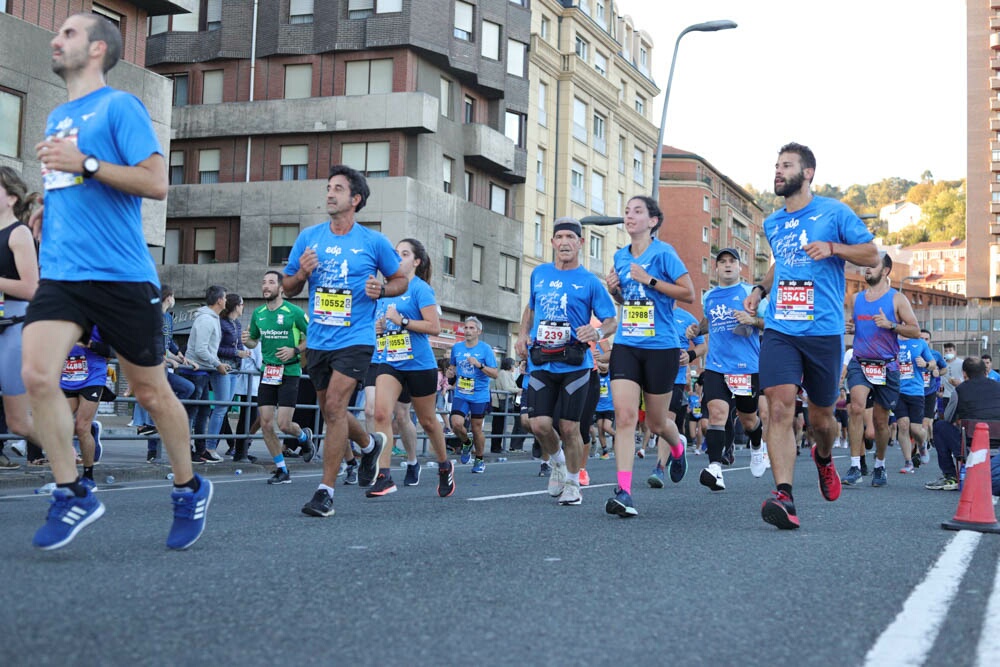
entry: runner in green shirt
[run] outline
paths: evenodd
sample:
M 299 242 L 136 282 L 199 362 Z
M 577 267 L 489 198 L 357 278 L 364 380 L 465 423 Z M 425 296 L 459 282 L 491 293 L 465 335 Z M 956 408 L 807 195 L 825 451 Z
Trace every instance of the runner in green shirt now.
M 261 426 L 266 446 L 274 461 L 276 468 L 267 484 L 285 484 L 291 482 L 277 429 L 286 434 L 296 437 L 302 444 L 304 462 L 310 462 L 315 453 L 312 429 L 302 428 L 293 421 L 300 377 L 302 373 L 300 355 L 306 348 L 305 334 L 307 326 L 304 310 L 283 300 L 281 287 L 282 277 L 278 271 L 269 271 L 264 274 L 261 286 L 265 304 L 253 311 L 249 328 L 243 332 L 243 344 L 251 349 L 260 343 L 262 356 L 261 381 L 258 393 L 258 403 Z

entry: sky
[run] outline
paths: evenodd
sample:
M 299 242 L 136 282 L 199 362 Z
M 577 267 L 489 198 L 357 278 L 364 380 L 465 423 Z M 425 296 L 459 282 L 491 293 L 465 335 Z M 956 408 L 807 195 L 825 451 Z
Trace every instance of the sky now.
M 644 30 L 654 38 L 652 79 L 665 92 L 676 36 L 688 25 L 725 18 L 737 22 L 737 29 L 708 33 L 690 32 L 681 39 L 665 125 L 664 143 L 700 155 L 737 183 L 767 190 L 773 187 L 773 168 L 779 146 L 792 140 L 809 146 L 817 156 L 816 185 L 828 183 L 845 189 L 852 184 L 870 184 L 892 176 L 915 181 L 928 169 L 937 181 L 959 179 L 966 176 L 966 34 L 965 3 L 961 0 L 765 0 L 618 0 L 619 12 L 632 17 L 636 28 Z M 653 122 L 659 127 L 664 92 L 653 104 Z

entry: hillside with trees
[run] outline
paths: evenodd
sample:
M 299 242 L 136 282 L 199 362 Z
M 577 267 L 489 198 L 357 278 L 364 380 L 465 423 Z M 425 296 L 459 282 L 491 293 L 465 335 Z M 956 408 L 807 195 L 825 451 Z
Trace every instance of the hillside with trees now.
M 966 183 L 964 179 L 957 181 L 934 181 L 933 176 L 929 171 L 925 171 L 919 184 L 895 176 L 869 185 L 853 184 L 845 190 L 828 184 L 816 185 L 812 188 L 815 194 L 839 200 L 851 207 L 858 215 L 864 219 L 873 233 L 889 244 L 901 243 L 905 246 L 925 241 L 945 241 L 954 238 L 965 239 L 966 193 Z M 902 199 L 921 206 L 921 221 L 895 234 L 888 234 L 885 223 L 877 219 L 880 208 Z M 783 199 L 770 191 L 759 191 L 749 184 L 745 188 L 767 215 L 783 205 Z

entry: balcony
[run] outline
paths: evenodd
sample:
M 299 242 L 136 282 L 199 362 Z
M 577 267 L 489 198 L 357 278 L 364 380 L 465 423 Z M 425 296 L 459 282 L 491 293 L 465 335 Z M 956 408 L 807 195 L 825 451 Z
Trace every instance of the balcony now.
M 990 214 L 1000 214 L 1000 201 L 990 201 Z
M 995 91 L 1000 89 L 1000 77 L 990 77 L 989 81 L 990 83 L 990 89 Z
M 500 171 L 507 172 L 513 171 L 515 167 L 515 144 L 502 133 L 486 125 L 480 124 L 466 124 L 462 126 L 464 154 L 466 160 L 471 164 L 479 168 L 492 172 Z
M 990 131 L 1000 131 L 1000 118 L 991 118 L 989 122 Z
M 193 12 L 197 10 L 198 4 L 197 0 L 176 0 L 172 1 L 162 0 L 135 0 L 132 4 L 138 8 L 146 11 L 149 15 L 153 16 L 175 14 Z
M 1000 49 L 1000 33 L 995 32 L 990 34 L 990 47 L 993 49 Z
M 437 132 L 439 115 L 437 98 L 423 93 L 412 92 L 370 95 L 364 97 L 346 96 L 228 103 L 174 107 L 172 113 L 172 140 L 179 140 L 228 136 L 251 136 L 285 134 L 311 134 L 335 132 L 394 130 L 415 134 Z
M 990 99 L 990 111 L 1000 111 L 1000 99 L 994 97 Z

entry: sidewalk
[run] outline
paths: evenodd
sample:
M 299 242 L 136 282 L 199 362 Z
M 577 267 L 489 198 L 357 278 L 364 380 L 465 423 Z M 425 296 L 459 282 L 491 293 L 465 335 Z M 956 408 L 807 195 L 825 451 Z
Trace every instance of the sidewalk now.
M 147 480 L 164 480 L 171 470 L 164 453 L 159 463 L 146 463 L 147 443 L 146 438 L 138 436 L 134 427 L 128 426 L 130 416 L 99 415 L 98 419 L 102 424 L 102 459 L 95 467 L 94 478 L 99 487 L 109 484 L 106 479 L 113 477 L 114 483 Z M 238 468 L 244 474 L 268 474 L 274 469 L 259 432 L 252 442 L 250 453 L 258 458 L 257 463 L 244 462 L 234 463 L 227 457 L 221 463 L 193 465 L 195 472 L 204 476 L 232 476 Z M 13 470 L 0 470 L 0 490 L 24 488 L 38 488 L 54 480 L 49 467 L 29 467 L 23 457 L 17 457 L 8 445 L 4 450 L 13 462 L 21 464 L 20 468 Z M 302 470 L 320 471 L 323 463 L 318 458 L 307 464 L 296 458 L 285 459 L 291 471 Z M 497 457 L 513 457 L 530 456 L 530 447 L 528 452 L 505 452 L 501 454 L 487 454 L 487 460 L 495 461 Z M 229 447 L 224 439 L 219 446 L 220 456 Z M 317 445 L 321 453 L 322 442 Z

